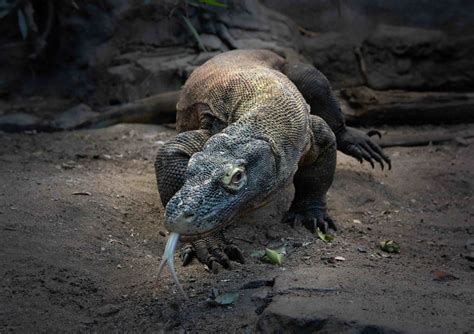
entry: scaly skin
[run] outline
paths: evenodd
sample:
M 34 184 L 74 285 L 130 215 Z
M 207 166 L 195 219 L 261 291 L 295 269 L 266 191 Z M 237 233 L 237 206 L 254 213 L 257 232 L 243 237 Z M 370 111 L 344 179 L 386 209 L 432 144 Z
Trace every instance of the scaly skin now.
M 269 51 L 261 50 L 237 50 L 218 55 L 195 70 L 185 84 L 177 106 L 177 128 L 180 134 L 161 148 L 155 163 L 159 193 L 166 210 L 165 226 L 171 232 L 179 233 L 182 240 L 192 241 L 184 248 L 183 261 L 186 265 L 194 256 L 215 270 L 218 264 L 229 267 L 229 258 L 243 263 L 243 257 L 235 246 L 223 238 L 221 231 L 236 215 L 262 205 L 271 195 L 293 180 L 296 188 L 295 200 L 290 210 L 293 220 L 302 221 L 310 230 L 336 228 L 326 209 L 326 193 L 332 183 L 336 162 L 336 146 L 359 159 L 374 159 L 382 164 L 390 160 L 370 140 L 367 136 L 345 126 L 343 115 L 325 77 L 313 67 L 305 64 L 287 64 L 284 59 Z

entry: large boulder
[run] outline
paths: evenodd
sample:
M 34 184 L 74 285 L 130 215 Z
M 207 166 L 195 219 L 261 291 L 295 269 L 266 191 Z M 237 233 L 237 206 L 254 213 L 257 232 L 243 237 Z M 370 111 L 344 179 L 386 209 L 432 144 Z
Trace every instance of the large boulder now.
M 307 59 L 311 61 L 313 65 L 325 74 L 334 88 L 356 86 L 364 84 L 364 79 L 361 72 L 356 52 L 358 45 L 356 41 L 344 34 L 333 32 L 304 37 L 302 40 L 302 50 Z
M 474 88 L 474 37 L 448 38 L 442 31 L 405 27 L 399 27 L 382 25 L 362 43 L 361 54 L 368 86 L 372 88 L 381 90 L 385 89 L 430 90 L 465 90 Z

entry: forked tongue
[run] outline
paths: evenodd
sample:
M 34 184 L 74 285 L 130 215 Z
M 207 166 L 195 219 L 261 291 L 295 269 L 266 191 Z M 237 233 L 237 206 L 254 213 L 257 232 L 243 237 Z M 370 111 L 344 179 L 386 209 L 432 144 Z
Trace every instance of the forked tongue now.
M 168 239 L 166 244 L 165 249 L 158 271 L 157 280 L 157 284 L 160 275 L 166 263 L 169 270 L 172 278 L 175 283 L 180 291 L 183 295 L 185 299 L 189 301 L 189 299 L 186 294 L 181 284 L 180 283 L 175 270 L 174 261 L 174 257 L 173 257 L 175 249 L 179 239 L 179 233 L 171 233 Z

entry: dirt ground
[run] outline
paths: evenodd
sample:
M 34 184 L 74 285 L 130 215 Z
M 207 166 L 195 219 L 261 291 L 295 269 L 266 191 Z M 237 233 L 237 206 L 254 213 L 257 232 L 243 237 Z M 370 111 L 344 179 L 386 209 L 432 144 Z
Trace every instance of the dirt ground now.
M 161 126 L 139 125 L 119 125 L 106 129 L 47 134 L 0 134 L 0 332 L 106 332 L 113 331 L 142 332 L 256 332 L 431 333 L 474 333 L 474 265 L 466 247 L 473 240 L 474 141 L 422 147 L 386 149 L 393 160 L 393 171 L 374 170 L 340 154 L 335 183 L 329 195 L 330 212 L 340 228 L 331 243 L 325 243 L 299 225 L 293 228 L 279 222 L 281 213 L 290 200 L 288 191 L 281 195 L 274 204 L 249 218 L 238 220 L 228 233 L 244 251 L 248 262 L 244 265 L 235 264 L 232 271 L 222 270 L 216 275 L 209 273 L 198 263 L 183 268 L 176 254 L 178 274 L 191 299 L 190 303 L 184 302 L 166 271 L 157 288 L 153 286 L 166 239 L 162 209 L 156 189 L 153 162 L 157 148 L 174 135 L 174 131 Z M 286 246 L 287 254 L 280 268 L 250 256 L 252 251 Z M 239 296 L 234 306 L 212 307 L 205 302 L 213 287 L 225 292 L 237 291 Z M 387 135 L 430 131 L 447 131 L 472 125 L 450 127 L 384 128 Z M 400 245 L 400 254 L 384 253 L 378 246 L 382 240 L 396 240 Z M 333 261 L 335 256 L 344 257 L 344 261 Z

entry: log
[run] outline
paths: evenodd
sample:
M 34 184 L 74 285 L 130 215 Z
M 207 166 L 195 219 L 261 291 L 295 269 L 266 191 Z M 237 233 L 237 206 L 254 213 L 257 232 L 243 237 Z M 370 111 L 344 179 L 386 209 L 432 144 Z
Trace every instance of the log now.
M 463 145 L 468 145 L 468 143 L 464 143 L 464 140 L 474 138 L 474 130 L 466 130 L 457 132 L 434 133 L 410 134 L 389 138 L 382 138 L 379 142 L 380 147 L 384 148 L 391 147 L 405 147 L 426 146 L 431 144 L 434 145 L 446 143 L 452 141 L 456 141 Z
M 351 125 L 404 124 L 430 124 L 451 123 L 474 122 L 474 93 L 456 92 L 418 92 L 397 90 L 377 91 L 364 87 L 344 88 L 338 93 L 342 108 L 346 116 L 347 123 Z
M 106 108 L 100 114 L 69 130 L 75 129 L 92 128 L 100 128 L 109 126 L 120 123 L 151 123 L 156 124 L 171 123 L 175 122 L 176 116 L 176 106 L 179 96 L 180 91 L 174 91 L 156 95 L 124 104 Z
M 474 93 L 454 92 L 417 92 L 396 90 L 384 91 L 375 91 L 365 87 L 357 87 L 340 90 L 337 94 L 349 125 L 370 125 L 389 124 L 393 125 L 402 124 L 428 124 L 474 122 Z M 77 128 L 98 128 L 120 123 L 152 123 L 159 124 L 175 122 L 176 112 L 175 108 L 179 95 L 179 90 L 149 97 L 125 104 L 104 109 L 99 116 L 83 124 Z

